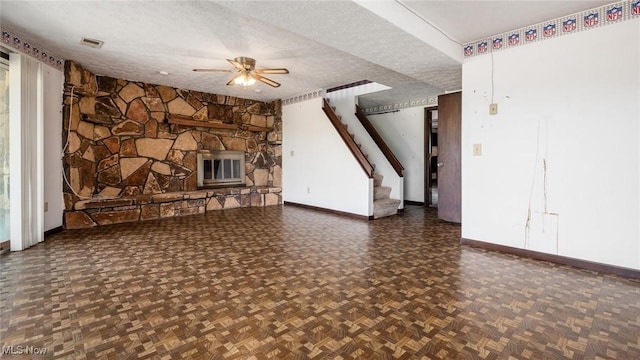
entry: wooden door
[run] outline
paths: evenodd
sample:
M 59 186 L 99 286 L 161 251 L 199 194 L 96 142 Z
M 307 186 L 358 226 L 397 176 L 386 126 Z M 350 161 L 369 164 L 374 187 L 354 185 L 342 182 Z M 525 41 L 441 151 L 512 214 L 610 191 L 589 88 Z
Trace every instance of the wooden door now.
M 461 93 L 457 92 L 440 96 L 438 98 L 438 165 L 438 217 L 443 220 L 457 223 L 461 223 Z

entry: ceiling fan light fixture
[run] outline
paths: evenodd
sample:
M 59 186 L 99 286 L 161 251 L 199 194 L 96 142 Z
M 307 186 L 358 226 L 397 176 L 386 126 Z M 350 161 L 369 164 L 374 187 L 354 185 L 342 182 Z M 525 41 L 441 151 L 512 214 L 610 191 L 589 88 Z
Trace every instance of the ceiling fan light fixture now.
M 257 82 L 256 81 L 248 72 L 244 71 L 243 71 L 241 75 L 237 76 L 234 80 L 235 85 L 241 85 L 245 87 L 253 85 Z
M 276 88 L 281 86 L 281 84 L 262 75 L 265 74 L 289 74 L 288 70 L 284 68 L 260 69 L 255 69 L 255 61 L 253 58 L 243 57 L 236 57 L 235 59 L 226 59 L 230 64 L 234 66 L 235 70 L 209 69 L 193 69 L 193 71 L 200 72 L 235 72 L 238 74 L 226 83 L 229 85 L 240 85 L 246 88 L 246 87 L 254 85 L 258 81 L 264 83 L 272 87 Z

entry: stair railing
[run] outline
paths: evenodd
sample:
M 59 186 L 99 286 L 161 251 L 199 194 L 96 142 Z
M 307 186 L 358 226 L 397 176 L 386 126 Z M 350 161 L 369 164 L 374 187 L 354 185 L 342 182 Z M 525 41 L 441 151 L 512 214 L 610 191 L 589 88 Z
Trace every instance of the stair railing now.
M 356 111 L 355 115 L 360 121 L 363 126 L 380 149 L 389 162 L 392 166 L 398 175 L 398 176 L 403 177 L 403 172 L 404 168 L 384 141 L 375 128 L 366 116 L 359 106 L 356 105 Z
M 343 140 L 369 178 L 373 178 L 373 167 L 353 138 L 348 132 L 346 128 L 342 123 L 325 98 L 323 101 L 323 110 L 340 135 Z

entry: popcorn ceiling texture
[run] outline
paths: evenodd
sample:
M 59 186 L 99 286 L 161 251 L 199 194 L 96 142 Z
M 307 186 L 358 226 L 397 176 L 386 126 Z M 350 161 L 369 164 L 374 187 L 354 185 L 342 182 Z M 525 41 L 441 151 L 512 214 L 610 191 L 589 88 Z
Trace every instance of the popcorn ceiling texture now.
M 94 75 L 77 63 L 67 60 L 65 68 L 64 129 L 64 170 L 68 183 L 64 187 L 65 209 L 65 227 L 70 228 L 90 227 L 98 225 L 201 213 L 205 211 L 244 206 L 276 205 L 281 203 L 281 101 L 269 103 Z M 234 189 L 197 189 L 197 150 L 233 150 L 245 152 L 246 187 Z M 222 129 L 169 124 L 169 116 L 179 116 L 199 121 L 206 125 L 210 123 L 238 125 L 238 129 Z M 269 132 L 245 130 L 247 125 L 270 128 Z
M 370 98 L 382 97 L 383 105 L 420 99 L 440 94 L 446 89 L 459 89 L 461 79 L 460 62 L 445 56 L 432 47 L 350 1 L 291 2 L 271 1 L 258 2 L 214 1 L 161 1 L 150 4 L 136 1 L 102 2 L 64 1 L 39 2 L 3 1 L 1 14 L 2 26 L 25 38 L 29 35 L 47 45 L 48 49 L 64 59 L 74 59 L 95 74 L 216 94 L 222 94 L 268 102 L 304 94 L 310 90 L 329 88 L 365 79 L 392 87 L 381 94 L 368 94 L 363 97 L 366 107 L 371 103 Z M 268 76 L 283 85 L 277 89 L 258 82 L 254 87 L 262 92 L 245 91 L 241 86 L 225 86 L 234 74 L 221 72 L 205 73 L 192 72 L 194 68 L 234 69 L 226 60 L 237 56 L 248 56 L 257 60 L 256 68 L 287 68 L 291 74 Z M 94 36 L 106 43 L 99 51 L 79 44 L 80 37 L 89 36 L 86 29 L 92 29 Z M 168 76 L 160 75 L 157 70 L 169 72 Z

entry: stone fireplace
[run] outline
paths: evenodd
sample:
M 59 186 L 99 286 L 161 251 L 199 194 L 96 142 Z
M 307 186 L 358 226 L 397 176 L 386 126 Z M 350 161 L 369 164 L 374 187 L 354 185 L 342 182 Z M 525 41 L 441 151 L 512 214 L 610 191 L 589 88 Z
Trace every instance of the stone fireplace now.
M 281 146 L 282 136 L 281 101 L 269 103 L 102 76 L 96 76 L 72 60 L 65 63 L 65 80 L 63 121 L 64 167 L 66 182 L 63 189 L 65 203 L 64 224 L 66 228 L 79 228 L 202 213 L 206 211 L 281 204 L 282 162 Z
M 241 151 L 214 151 L 204 150 L 197 153 L 197 176 L 199 188 L 209 188 L 219 186 L 245 186 L 245 153 Z

